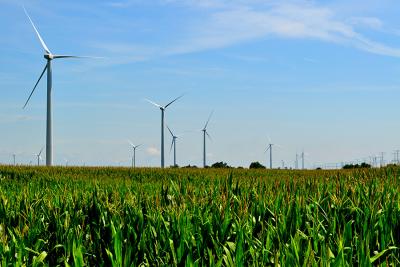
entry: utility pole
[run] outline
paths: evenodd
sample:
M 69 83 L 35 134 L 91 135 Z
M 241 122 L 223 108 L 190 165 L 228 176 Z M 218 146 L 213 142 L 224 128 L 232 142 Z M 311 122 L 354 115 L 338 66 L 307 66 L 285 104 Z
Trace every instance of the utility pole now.
M 394 162 L 395 164 L 399 164 L 399 158 L 400 150 L 395 150 L 394 153 Z
M 384 154 L 386 153 L 382 152 L 381 153 L 380 162 L 380 166 L 381 168 L 384 167 Z

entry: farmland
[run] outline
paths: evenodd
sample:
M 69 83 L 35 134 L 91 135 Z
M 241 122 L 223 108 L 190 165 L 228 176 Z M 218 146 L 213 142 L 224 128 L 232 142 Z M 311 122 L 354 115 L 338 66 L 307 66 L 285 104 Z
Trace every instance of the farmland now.
M 18 167 L 0 166 L 0 266 L 24 265 L 29 266 L 76 266 L 89 265 L 120 266 L 159 265 L 198 266 L 260 266 L 271 265 L 292 266 L 300 265 L 307 266 L 400 265 L 400 221 L 399 168 L 329 171 L 211 169 L 153 169 L 54 167 Z

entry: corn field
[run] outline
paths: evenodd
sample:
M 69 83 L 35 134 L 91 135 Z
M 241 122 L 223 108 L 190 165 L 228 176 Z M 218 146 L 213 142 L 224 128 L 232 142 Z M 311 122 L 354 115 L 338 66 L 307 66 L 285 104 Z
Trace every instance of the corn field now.
M 153 169 L 53 167 L 16 167 L 0 166 L 0 266 L 7 266 L 228 266 L 400 266 L 400 185 L 399 168 L 363 170 L 322 171 L 211 169 Z

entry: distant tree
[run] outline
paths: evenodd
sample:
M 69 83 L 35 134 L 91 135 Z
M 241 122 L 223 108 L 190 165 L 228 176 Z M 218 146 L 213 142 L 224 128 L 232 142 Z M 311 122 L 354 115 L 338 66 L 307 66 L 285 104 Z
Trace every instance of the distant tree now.
M 190 165 L 189 163 L 189 165 L 182 167 L 185 168 L 197 168 L 197 166 L 195 165 Z
M 371 168 L 371 165 L 364 162 L 360 164 L 347 164 L 343 166 L 343 169 L 351 169 L 366 168 Z
M 362 163 L 361 163 L 360 167 L 363 168 L 371 168 L 371 165 L 364 162 Z
M 264 167 L 261 163 L 257 162 L 252 162 L 249 167 L 251 169 L 265 169 L 265 165 Z
M 316 170 L 322 170 L 322 168 L 321 167 L 317 167 Z
M 230 166 L 228 166 L 228 164 L 224 162 L 217 162 L 213 164 L 212 163 L 211 168 L 230 168 Z

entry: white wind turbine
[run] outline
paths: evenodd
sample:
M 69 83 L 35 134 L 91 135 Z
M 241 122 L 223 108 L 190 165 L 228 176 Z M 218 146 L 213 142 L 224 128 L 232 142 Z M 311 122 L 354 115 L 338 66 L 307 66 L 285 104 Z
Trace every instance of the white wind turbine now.
M 46 165 L 50 167 L 53 163 L 53 150 L 52 127 L 52 71 L 51 64 L 52 60 L 56 59 L 67 58 L 91 58 L 87 57 L 68 55 L 60 55 L 52 54 L 42 38 L 30 17 L 27 12 L 25 8 L 24 9 L 25 13 L 29 20 L 42 46 L 44 50 L 44 57 L 47 62 L 41 74 L 23 107 L 25 108 L 34 92 L 39 82 L 47 70 L 47 109 L 46 132 Z
M 203 132 L 203 168 L 207 167 L 206 166 L 206 134 L 211 141 L 211 137 L 207 131 L 207 127 L 210 120 L 212 116 L 214 111 L 213 110 L 210 114 L 208 119 L 204 127 L 201 131 Z
M 39 167 L 40 163 L 41 158 L 42 159 L 41 155 L 43 151 L 44 148 L 41 148 L 40 152 L 37 154 L 36 153 L 37 160 L 37 164 Z
M 166 108 L 176 101 L 182 97 L 184 96 L 182 95 L 169 102 L 167 105 L 163 106 L 160 105 L 150 100 L 147 99 L 145 100 L 157 107 L 161 110 L 161 168 L 164 168 L 164 115 Z
M 269 157 L 270 169 L 272 169 L 272 147 L 274 146 L 281 147 L 280 145 L 276 144 L 274 144 L 272 143 L 270 138 L 268 136 L 269 143 L 265 152 L 266 154 L 269 150 L 270 154 L 269 152 L 270 156 Z
M 133 168 L 136 168 L 136 149 L 142 145 L 143 144 L 135 145 L 130 141 L 128 139 L 129 143 L 133 149 L 132 165 Z
M 174 135 L 170 128 L 167 126 L 168 129 L 171 135 L 172 139 L 170 151 L 171 151 L 173 147 L 174 151 L 174 165 L 172 166 L 176 167 L 177 166 L 176 159 L 176 141 L 179 136 Z

